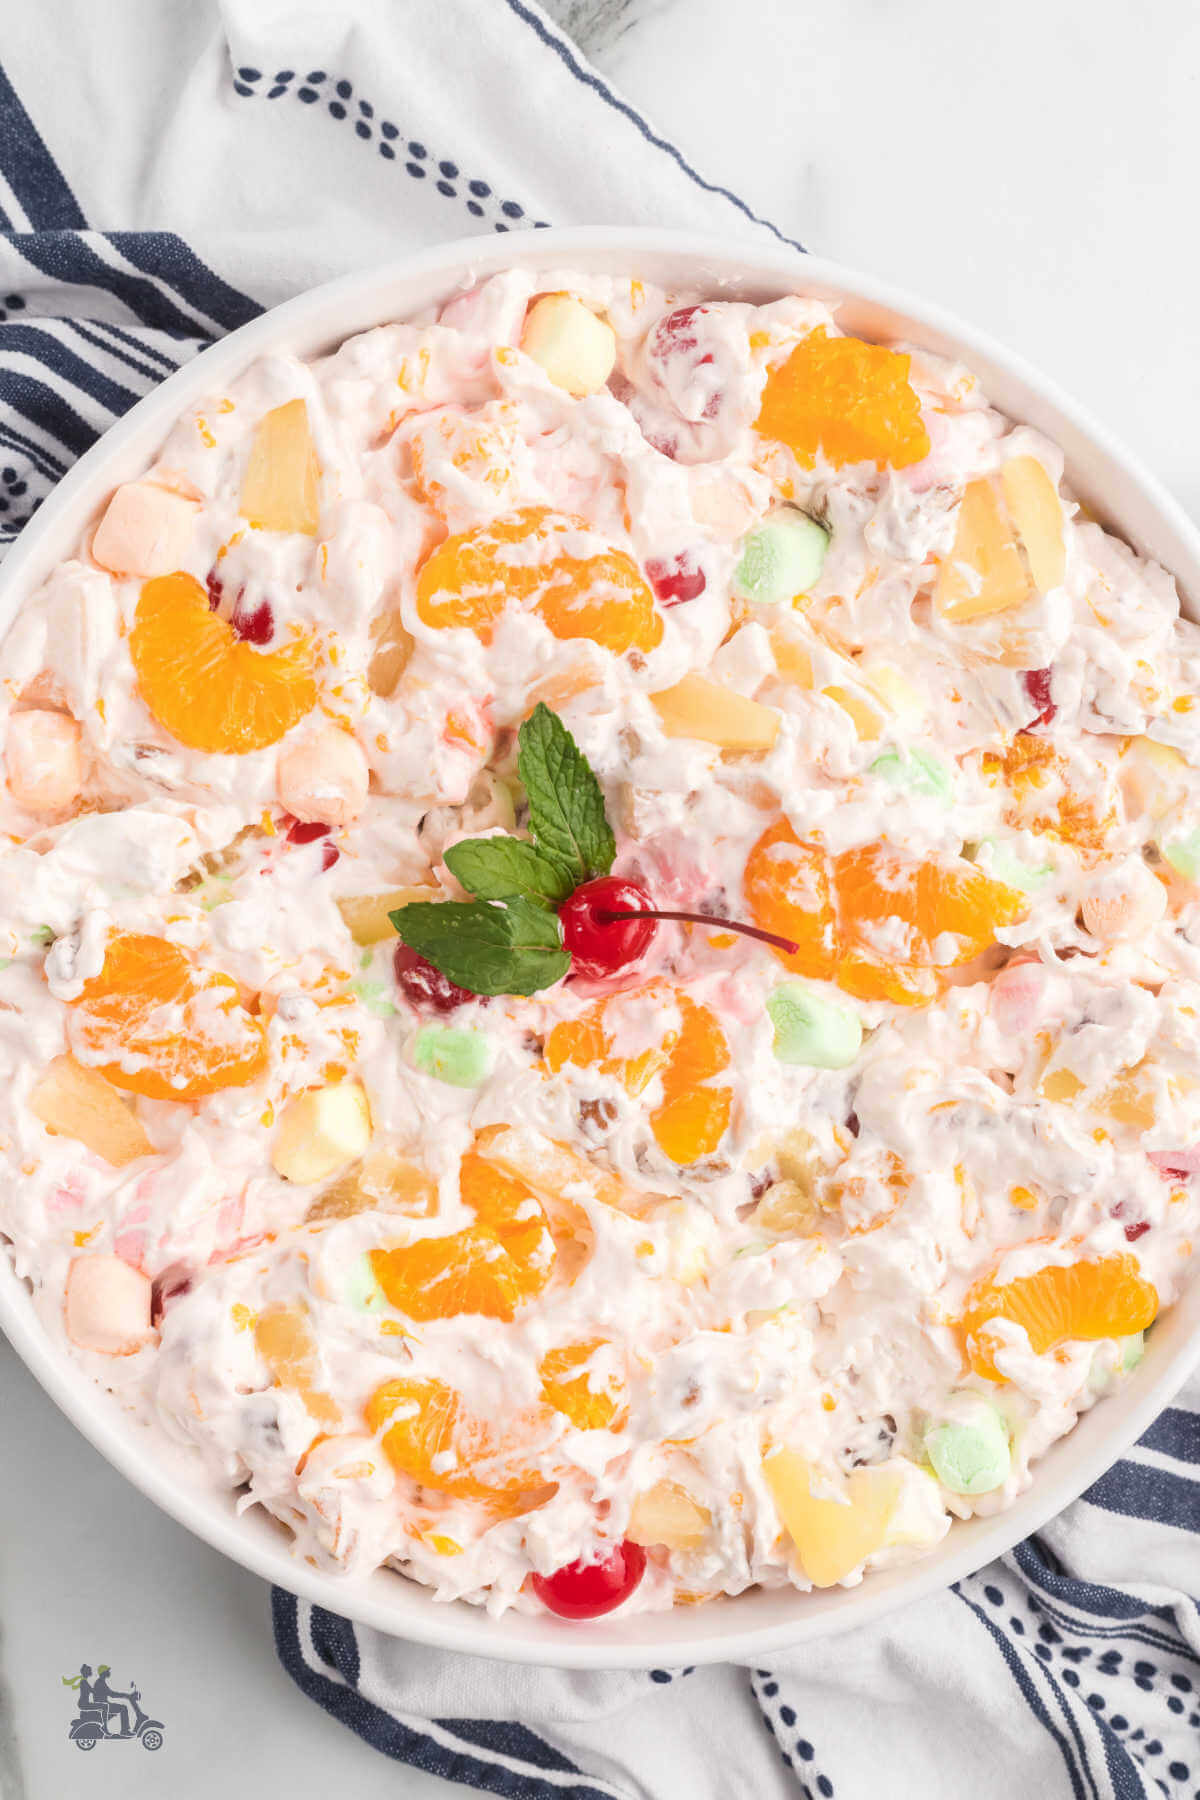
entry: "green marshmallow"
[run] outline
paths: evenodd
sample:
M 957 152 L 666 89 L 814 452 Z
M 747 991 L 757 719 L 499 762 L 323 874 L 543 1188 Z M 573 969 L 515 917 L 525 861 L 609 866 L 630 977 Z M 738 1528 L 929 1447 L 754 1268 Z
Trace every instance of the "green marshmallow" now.
M 857 1013 L 850 1007 L 825 998 L 804 984 L 791 983 L 777 986 L 766 1000 L 766 1008 L 775 1029 L 773 1048 L 775 1056 L 783 1063 L 839 1070 L 853 1063 L 862 1045 L 862 1025 Z
M 479 1086 L 490 1074 L 493 1062 L 492 1042 L 485 1033 L 472 1029 L 431 1025 L 420 1030 L 414 1042 L 414 1061 L 419 1069 L 450 1085 L 466 1088 Z
M 991 837 L 981 840 L 975 847 L 974 860 L 984 866 L 988 875 L 1002 884 L 1028 894 L 1037 892 L 1054 873 L 1054 866 L 1051 862 L 1035 866 L 1022 862 L 1001 842 Z M 986 848 L 990 853 L 985 862 L 981 862 L 980 853 Z
M 780 508 L 743 540 L 742 554 L 734 576 L 735 589 L 741 597 L 760 604 L 778 605 L 808 592 L 821 573 L 829 545 L 829 532 L 805 514 L 793 508 Z
M 1137 1367 L 1143 1358 L 1145 1349 L 1144 1330 L 1116 1340 L 1122 1356 L 1120 1365 L 1122 1372 L 1128 1372 Z
M 351 1266 L 345 1278 L 343 1296 L 346 1304 L 357 1311 L 376 1312 L 387 1306 L 386 1295 L 376 1279 L 368 1254 L 364 1253 Z
M 396 1008 L 387 997 L 387 993 L 383 983 L 365 978 L 357 978 L 350 983 L 351 990 L 369 1012 L 380 1018 L 387 1018 L 395 1016 Z
M 948 1418 L 927 1430 L 924 1439 L 925 1452 L 939 1480 L 950 1491 L 970 1497 L 990 1492 L 1004 1483 L 1011 1471 L 1011 1453 L 1008 1429 L 998 1410 L 980 1397 L 977 1405 L 966 1409 L 968 1417 Z
M 870 764 L 870 772 L 898 788 L 935 798 L 944 804 L 950 804 L 953 792 L 953 783 L 950 771 L 937 757 L 922 749 L 914 748 L 906 752 L 895 750 L 885 751 Z
M 1200 828 L 1169 844 L 1160 843 L 1161 852 L 1167 862 L 1188 881 L 1195 882 L 1200 881 Z

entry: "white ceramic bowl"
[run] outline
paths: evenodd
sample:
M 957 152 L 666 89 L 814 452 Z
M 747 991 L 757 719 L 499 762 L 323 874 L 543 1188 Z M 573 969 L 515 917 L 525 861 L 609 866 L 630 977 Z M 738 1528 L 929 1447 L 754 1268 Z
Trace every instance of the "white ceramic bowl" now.
M 871 1576 L 858 1588 L 815 1592 L 757 1591 L 671 1612 L 613 1616 L 585 1626 L 511 1612 L 498 1619 L 465 1604 L 439 1604 L 425 1588 L 387 1569 L 356 1580 L 318 1572 L 291 1554 L 286 1530 L 257 1508 L 238 1517 L 232 1494 L 203 1482 L 184 1453 L 163 1452 L 42 1333 L 26 1288 L 0 1254 L 0 1325 L 45 1390 L 110 1462 L 176 1520 L 245 1567 L 354 1620 L 430 1645 L 521 1661 L 598 1669 L 729 1660 L 759 1663 L 773 1650 L 867 1623 L 971 1573 L 1046 1522 L 1094 1480 L 1140 1435 L 1200 1360 L 1200 1281 L 1154 1326 L 1143 1363 L 1115 1395 L 1098 1404 L 1038 1463 L 1031 1488 L 1004 1514 L 955 1526 L 935 1550 L 910 1567 Z M 1032 424 L 1063 447 L 1070 484 L 1107 526 L 1174 572 L 1195 616 L 1200 600 L 1200 534 L 1157 482 L 1075 405 L 1015 356 L 934 308 L 821 260 L 675 233 L 595 229 L 466 240 L 330 283 L 277 308 L 215 345 L 145 398 L 74 466 L 22 534 L 0 570 L 0 633 L 57 562 L 72 552 L 87 521 L 116 484 L 139 474 L 151 461 L 179 414 L 266 352 L 285 350 L 307 357 L 334 348 L 343 338 L 445 298 L 468 280 L 509 266 L 635 272 L 657 283 L 759 302 L 798 290 L 839 304 L 839 321 L 846 330 L 880 340 L 901 339 L 961 359 L 982 378 L 991 402 L 1014 419 Z

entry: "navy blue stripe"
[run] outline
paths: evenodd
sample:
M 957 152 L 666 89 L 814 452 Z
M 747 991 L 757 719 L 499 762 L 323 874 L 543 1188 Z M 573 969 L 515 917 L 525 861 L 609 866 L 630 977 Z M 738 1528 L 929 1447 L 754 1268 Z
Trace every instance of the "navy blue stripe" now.
M 1151 1616 L 1168 1623 L 1175 1623 L 1175 1612 L 1170 1604 L 1152 1604 L 1137 1596 L 1103 1584 L 1093 1583 L 1068 1576 L 1057 1558 L 1042 1538 L 1035 1536 L 1021 1542 L 1012 1553 L 1016 1565 L 1029 1580 L 1073 1607 L 1101 1617 L 1133 1620 Z
M 48 386 L 30 376 L 0 368 L 0 401 L 10 402 L 20 414 L 54 437 L 77 458 L 97 439 L 99 431 L 87 424 L 71 406 Z
M 565 41 L 547 29 L 543 21 L 518 0 L 507 0 L 510 10 L 534 31 L 544 44 L 554 52 L 577 79 L 594 91 L 614 109 L 629 119 L 647 142 L 669 155 L 685 174 L 703 190 L 724 197 L 752 222 L 763 227 L 788 246 L 803 252 L 805 247 L 797 240 L 788 237 L 771 222 L 756 215 L 744 200 L 727 188 L 708 181 L 698 173 L 673 144 L 659 136 L 639 113 L 610 89 L 595 72 L 581 64 Z
M 259 303 L 228 284 L 205 265 L 183 239 L 170 232 L 110 232 L 105 235 L 118 251 L 136 267 L 166 283 L 187 302 L 226 331 L 235 329 L 261 314 L 264 309 Z
M 439 1719 L 434 1721 L 441 1728 L 470 1743 L 515 1760 L 522 1760 L 536 1767 L 572 1774 L 581 1775 L 583 1771 L 544 1739 L 517 1721 Z
M 324 1677 L 305 1661 L 300 1642 L 297 1599 L 278 1588 L 272 1588 L 273 1627 L 277 1652 L 286 1671 L 305 1694 L 373 1747 L 399 1761 L 459 1783 L 502 1796 L 504 1800 L 611 1800 L 620 1790 L 596 1787 L 587 1779 L 568 1788 L 504 1768 L 465 1753 L 451 1751 L 397 1719 L 355 1690 Z
M 141 397 L 140 392 L 125 387 L 101 373 L 94 364 L 79 357 L 52 331 L 42 327 L 9 321 L 0 325 L 0 354 L 25 352 L 114 414 L 120 415 Z
M 162 365 L 165 372 L 174 373 L 181 364 L 142 339 L 136 337 L 109 321 L 92 319 L 88 322 L 94 330 L 101 331 L 133 347 Z M 203 345 L 209 341 L 197 332 L 188 340 Z M 178 334 L 172 334 L 175 341 L 182 341 Z
M 87 343 L 104 352 L 155 383 L 162 381 L 165 377 L 165 371 L 134 357 L 126 348 L 111 343 L 79 320 L 73 319 L 61 321 Z
M 17 95 L 4 70 L 0 67 L 0 168 L 33 227 L 37 229 L 86 228 L 86 221 L 68 184 Z
M 195 318 L 179 309 L 148 280 L 113 267 L 102 260 L 83 237 L 71 232 L 15 233 L 7 241 L 32 265 L 61 282 L 79 286 L 89 286 L 115 295 L 140 323 L 193 339 L 203 333 Z
M 1178 1408 L 1167 1408 L 1154 1422 L 1140 1440 L 1141 1444 L 1170 1456 L 1178 1460 L 1200 1465 L 1200 1414 Z M 1196 1492 L 1200 1496 L 1200 1483 Z M 1200 1507 L 1200 1497 L 1196 1504 Z
M 10 421 L 4 421 L 0 426 L 0 442 L 8 443 L 12 448 L 21 452 L 51 481 L 55 481 L 65 474 L 69 464 L 57 458 L 40 444 L 15 430 Z
M 1010 1639 L 976 1602 L 972 1601 L 956 1583 L 950 1590 L 971 1610 L 995 1640 L 1015 1682 L 1034 1716 L 1054 1740 L 1060 1751 L 1076 1800 L 1087 1800 L 1087 1791 L 1070 1744 L 1050 1715 L 1031 1677 L 1030 1671 Z M 1096 1796 L 1097 1790 L 1084 1758 L 1083 1768 L 1087 1773 L 1092 1795 Z M 1038 1671 L 1051 1681 L 1046 1671 L 1039 1667 Z
M 1089 1503 L 1123 1516 L 1136 1517 L 1200 1534 L 1200 1482 L 1124 1460 L 1117 1464 L 1088 1489 L 1084 1497 Z
M 352 1622 L 315 1604 L 311 1608 L 309 1629 L 314 1648 L 323 1661 L 339 1672 L 352 1687 L 357 1687 L 360 1671 L 360 1662 L 356 1636 Z

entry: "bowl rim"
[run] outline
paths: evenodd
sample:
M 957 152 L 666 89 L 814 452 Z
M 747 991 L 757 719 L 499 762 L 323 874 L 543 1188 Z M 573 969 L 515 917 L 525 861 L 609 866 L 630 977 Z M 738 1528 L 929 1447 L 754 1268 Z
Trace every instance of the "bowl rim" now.
M 436 1603 L 428 1589 L 386 1569 L 355 1578 L 319 1571 L 295 1556 L 282 1527 L 253 1531 L 229 1492 L 183 1479 L 157 1443 L 148 1453 L 135 1422 L 44 1330 L 5 1241 L 0 1261 L 0 1328 L 47 1394 L 105 1458 L 163 1511 L 234 1562 L 293 1593 L 368 1626 L 433 1647 L 520 1662 L 595 1669 L 655 1667 L 665 1662 L 759 1661 L 767 1653 L 866 1625 L 970 1575 L 1044 1524 L 1092 1483 L 1137 1439 L 1200 1363 L 1200 1284 L 1193 1278 L 1172 1307 L 1127 1388 L 1087 1415 L 1047 1453 L 1064 1452 L 1051 1472 L 1042 1460 L 1029 1488 L 1004 1512 L 956 1525 L 934 1550 L 909 1566 L 873 1574 L 862 1586 L 806 1595 L 787 1589 L 756 1589 L 697 1608 L 610 1616 L 587 1630 L 513 1611 L 497 1617 L 467 1602 Z M 51 540 L 81 534 L 104 489 L 141 471 L 182 410 L 261 355 L 306 338 L 312 356 L 373 325 L 405 316 L 385 303 L 391 290 L 438 282 L 443 295 L 506 267 L 622 269 L 676 263 L 678 286 L 711 280 L 814 295 L 911 322 L 925 347 L 947 351 L 1029 397 L 1026 412 L 1054 417 L 1053 437 L 1072 451 L 1097 456 L 1155 524 L 1185 594 L 1187 563 L 1200 596 L 1200 533 L 1178 503 L 1112 433 L 1018 355 L 940 307 L 831 261 L 738 238 L 642 228 L 582 227 L 450 242 L 339 277 L 272 308 L 209 347 L 141 399 L 75 463 L 22 532 L 0 569 L 0 636 L 7 630 L 6 609 L 61 559 Z M 782 1596 L 787 1616 L 759 1624 L 744 1622 L 750 1607 L 777 1614 Z M 350 322 L 317 332 L 316 321 L 345 311 Z M 1077 1442 L 1080 1429 L 1100 1414 L 1109 1422 Z

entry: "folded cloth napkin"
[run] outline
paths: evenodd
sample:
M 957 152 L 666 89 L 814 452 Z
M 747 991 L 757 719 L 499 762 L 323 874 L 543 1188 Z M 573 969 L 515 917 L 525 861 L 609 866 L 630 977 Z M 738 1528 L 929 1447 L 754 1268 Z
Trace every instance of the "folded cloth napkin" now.
M 161 377 L 266 305 L 322 278 L 455 236 L 556 223 L 656 223 L 794 242 L 699 174 L 606 84 L 528 0 L 234 0 L 42 0 L 8 22 L 0 77 L 0 550 L 76 456 Z M 731 1667 L 576 1675 L 439 1654 L 382 1636 L 276 1590 L 275 1636 L 282 1662 L 305 1693 L 395 1759 L 512 1800 L 833 1797 L 996 1800 L 1020 1790 L 1039 1800 L 1200 1796 L 1200 1601 L 1200 1470 L 1200 1386 L 1194 1386 L 1085 1498 L 1001 1563 L 897 1618 L 752 1670 Z

